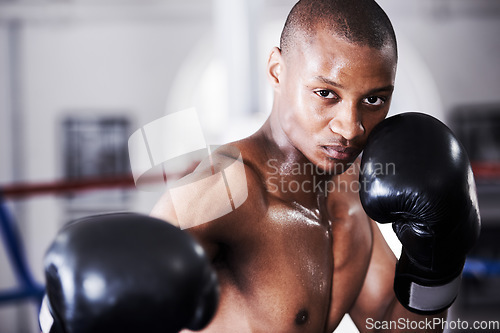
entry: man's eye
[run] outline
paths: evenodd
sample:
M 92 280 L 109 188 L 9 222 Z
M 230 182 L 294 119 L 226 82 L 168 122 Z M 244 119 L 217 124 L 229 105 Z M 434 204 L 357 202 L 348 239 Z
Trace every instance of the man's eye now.
M 371 96 L 366 98 L 362 101 L 366 104 L 373 105 L 373 106 L 377 106 L 382 105 L 385 101 L 385 99 L 375 96 Z
M 314 92 L 319 96 L 323 98 L 327 98 L 331 99 L 332 98 L 336 98 L 336 96 L 332 91 L 326 90 L 319 90 Z

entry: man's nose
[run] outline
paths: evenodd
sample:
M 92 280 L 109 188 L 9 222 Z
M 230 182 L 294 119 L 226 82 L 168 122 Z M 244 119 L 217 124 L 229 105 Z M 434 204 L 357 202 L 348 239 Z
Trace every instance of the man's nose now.
M 364 134 L 365 130 L 362 124 L 361 118 L 358 111 L 356 104 L 351 102 L 343 101 L 341 105 L 337 105 L 337 107 L 333 114 L 333 116 L 329 123 L 331 131 L 342 136 L 345 140 L 352 140 L 357 137 Z

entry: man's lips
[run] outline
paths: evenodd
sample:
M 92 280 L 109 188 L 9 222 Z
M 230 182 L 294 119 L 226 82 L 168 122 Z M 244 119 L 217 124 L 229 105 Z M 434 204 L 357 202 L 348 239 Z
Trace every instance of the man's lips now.
M 348 147 L 340 145 L 326 145 L 321 147 L 326 154 L 327 156 L 328 157 L 332 159 L 348 161 L 352 161 L 360 154 L 361 150 L 357 148 L 352 147 Z

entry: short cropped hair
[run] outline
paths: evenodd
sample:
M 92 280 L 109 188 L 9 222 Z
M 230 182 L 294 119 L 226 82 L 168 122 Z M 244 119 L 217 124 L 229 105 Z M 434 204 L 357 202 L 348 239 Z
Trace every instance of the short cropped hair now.
M 325 28 L 330 31 L 336 36 L 358 45 L 367 46 L 379 49 L 387 45 L 393 45 L 397 59 L 397 48 L 396 37 L 391 23 L 388 17 L 381 7 L 373 0 L 300 0 L 295 5 L 290 12 L 285 23 L 281 36 L 280 43 L 280 48 L 283 55 L 288 54 L 298 43 L 302 37 L 314 38 L 318 28 Z

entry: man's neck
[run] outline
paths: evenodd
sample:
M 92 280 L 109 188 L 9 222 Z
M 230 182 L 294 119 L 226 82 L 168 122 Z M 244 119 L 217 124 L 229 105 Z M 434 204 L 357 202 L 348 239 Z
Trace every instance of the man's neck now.
M 263 168 L 269 190 L 283 199 L 301 202 L 307 205 L 308 201 L 316 202 L 315 198 L 319 195 L 324 195 L 333 176 L 323 171 L 306 158 L 293 144 L 281 127 L 276 111 L 273 111 L 268 119 L 256 134 L 261 137 L 265 142 L 262 147 L 267 158 L 266 164 Z

